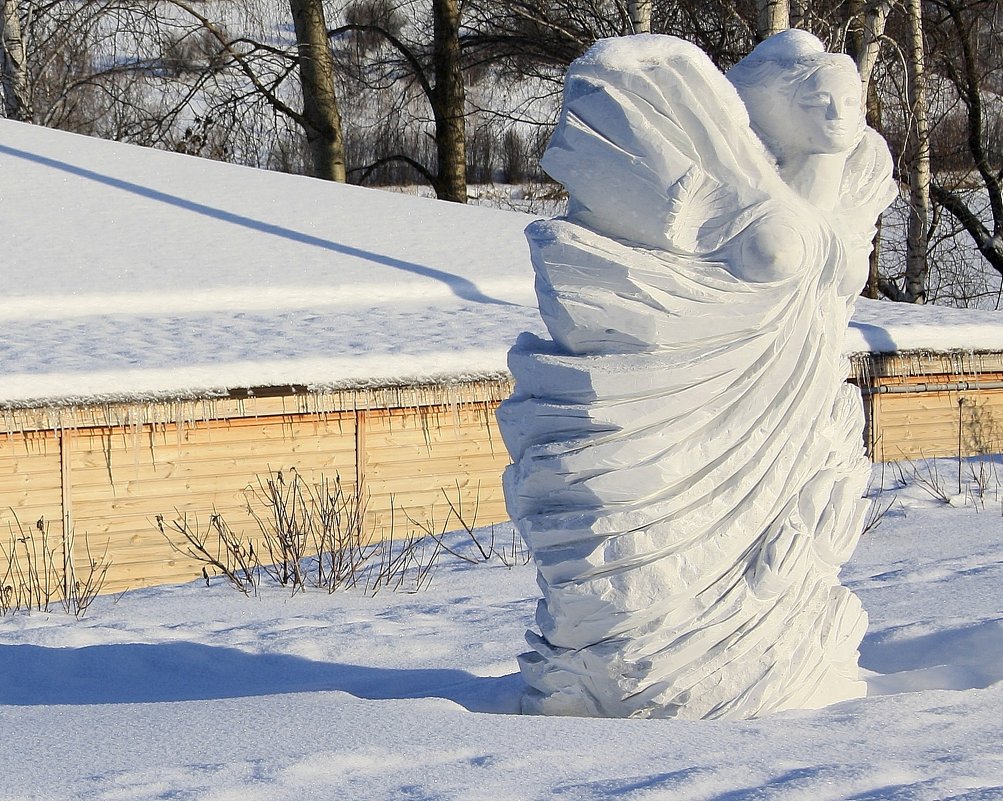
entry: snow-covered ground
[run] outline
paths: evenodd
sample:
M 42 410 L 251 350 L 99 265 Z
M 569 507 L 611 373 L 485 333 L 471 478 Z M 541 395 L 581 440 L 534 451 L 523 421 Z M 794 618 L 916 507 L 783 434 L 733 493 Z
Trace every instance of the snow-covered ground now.
M 293 596 L 274 586 L 249 599 L 221 583 L 149 589 L 98 599 L 83 620 L 42 613 L 0 618 L 0 796 L 4 801 L 45 800 L 326 801 L 333 799 L 650 799 L 736 801 L 990 801 L 1003 798 L 1003 529 L 1002 463 L 997 460 L 963 469 L 963 491 L 952 506 L 929 493 L 931 462 L 900 468 L 875 466 L 875 481 L 885 483 L 881 509 L 892 503 L 877 527 L 867 533 L 843 577 L 870 612 L 870 628 L 861 650 L 870 696 L 828 708 L 744 722 L 699 722 L 542 718 L 516 715 L 519 683 L 514 660 L 533 614 L 537 591 L 532 567 L 440 560 L 430 588 L 414 594 L 309 591 Z M 957 462 L 944 461 L 935 484 L 946 497 L 957 496 Z M 982 499 L 972 477 L 981 473 L 989 479 Z
M 523 229 L 532 216 L 342 185 L 229 165 L 0 120 L 0 275 L 0 406 L 200 395 L 225 389 L 297 384 L 320 388 L 493 376 L 506 371 L 506 352 L 521 331 L 543 333 Z M 846 350 L 1003 349 L 1003 312 L 971 312 L 861 301 Z

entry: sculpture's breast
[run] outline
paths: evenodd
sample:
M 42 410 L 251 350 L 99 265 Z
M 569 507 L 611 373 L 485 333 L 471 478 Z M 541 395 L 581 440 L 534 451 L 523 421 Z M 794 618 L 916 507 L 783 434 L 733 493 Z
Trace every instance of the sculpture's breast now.
M 737 234 L 724 256 L 731 272 L 737 277 L 750 282 L 763 283 L 785 280 L 807 272 L 820 270 L 827 259 L 825 228 L 821 220 L 805 219 L 803 214 L 780 204 L 772 204 Z

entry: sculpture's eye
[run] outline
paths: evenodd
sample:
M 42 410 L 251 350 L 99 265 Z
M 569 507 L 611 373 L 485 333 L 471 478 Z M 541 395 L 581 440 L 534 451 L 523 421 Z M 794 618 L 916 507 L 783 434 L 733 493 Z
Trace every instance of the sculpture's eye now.
M 804 107 L 827 107 L 832 104 L 833 98 L 831 94 L 826 92 L 816 92 L 803 97 L 801 103 Z

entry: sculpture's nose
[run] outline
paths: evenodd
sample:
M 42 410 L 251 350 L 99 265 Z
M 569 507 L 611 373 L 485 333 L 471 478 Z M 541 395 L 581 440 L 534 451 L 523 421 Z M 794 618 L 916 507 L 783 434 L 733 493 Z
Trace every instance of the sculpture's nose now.
M 841 119 L 842 115 L 837 99 L 834 97 L 830 99 L 826 109 L 826 118 L 829 120 L 836 120 Z

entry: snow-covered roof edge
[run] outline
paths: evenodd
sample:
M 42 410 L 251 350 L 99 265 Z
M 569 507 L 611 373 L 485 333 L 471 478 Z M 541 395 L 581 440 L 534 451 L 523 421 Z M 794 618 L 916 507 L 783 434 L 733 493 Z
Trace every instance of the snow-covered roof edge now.
M 496 404 L 510 395 L 513 388 L 512 378 L 505 370 L 459 376 L 427 377 L 420 381 L 342 383 L 337 385 L 297 385 L 205 390 L 170 393 L 144 393 L 99 397 L 69 397 L 47 398 L 0 405 L 0 433 L 9 433 L 95 427 L 132 427 L 150 424 L 188 424 L 203 420 L 244 418 L 297 414 L 316 414 L 420 408 L 433 406 L 451 408 L 480 404 Z

